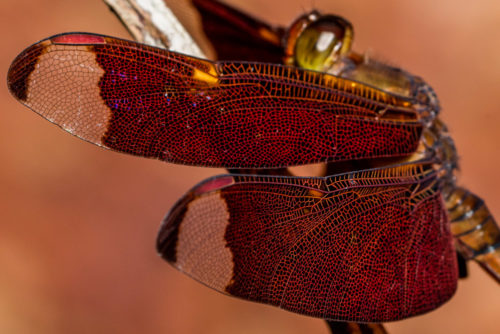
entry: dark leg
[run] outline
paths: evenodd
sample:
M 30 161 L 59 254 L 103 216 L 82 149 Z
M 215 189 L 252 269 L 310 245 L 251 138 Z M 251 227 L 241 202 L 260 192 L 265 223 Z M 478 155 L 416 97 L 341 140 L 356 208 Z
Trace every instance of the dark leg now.
M 340 322 L 325 320 L 332 334 L 387 334 L 387 332 L 384 328 L 382 324 L 375 323 L 369 324 L 364 324 L 348 322 Z

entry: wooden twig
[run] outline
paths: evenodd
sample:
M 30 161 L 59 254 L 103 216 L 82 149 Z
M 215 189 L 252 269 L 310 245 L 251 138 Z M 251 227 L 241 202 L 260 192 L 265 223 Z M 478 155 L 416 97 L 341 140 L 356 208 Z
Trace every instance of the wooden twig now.
M 154 46 L 160 47 L 205 59 L 205 55 L 192 38 L 190 34 L 179 21 L 170 8 L 168 8 L 163 0 L 103 0 L 115 13 L 136 41 Z

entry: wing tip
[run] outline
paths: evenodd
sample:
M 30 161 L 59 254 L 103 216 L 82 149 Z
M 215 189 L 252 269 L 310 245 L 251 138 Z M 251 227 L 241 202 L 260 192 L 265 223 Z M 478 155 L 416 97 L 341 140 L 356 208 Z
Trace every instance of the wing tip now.
M 177 202 L 164 219 L 158 233 L 156 247 L 160 256 L 170 263 L 177 263 L 177 249 L 180 229 L 185 219 L 191 204 L 198 198 L 208 193 L 217 192 L 223 188 L 235 183 L 234 177 L 230 175 L 219 175 L 203 181 L 192 189 L 183 197 Z
M 12 95 L 20 101 L 24 102 L 28 99 L 29 83 L 29 79 L 46 47 L 50 44 L 70 44 L 74 45 L 97 44 L 103 44 L 107 43 L 105 36 L 88 33 L 77 33 L 67 33 L 56 35 L 41 41 L 30 46 L 23 51 L 15 58 L 10 67 L 7 76 L 7 85 Z
M 170 211 L 163 220 L 158 233 L 156 244 L 156 248 L 159 255 L 168 262 L 173 263 L 177 263 L 177 246 L 180 227 L 184 219 L 184 217 L 187 211 L 187 204 L 191 198 L 188 193 L 187 195 L 179 200 Z
M 103 36 L 89 33 L 80 33 L 66 33 L 57 35 L 41 41 L 30 46 L 23 51 L 15 58 L 10 67 L 7 76 L 7 86 L 12 95 L 21 102 L 27 102 L 29 88 L 30 76 L 35 69 L 41 56 L 48 45 L 53 44 L 70 44 L 74 45 L 97 44 L 103 44 L 107 43 L 106 38 Z
M 26 102 L 28 95 L 30 76 L 35 69 L 40 57 L 44 49 L 44 45 L 43 41 L 38 43 L 34 44 L 27 48 L 16 57 L 10 66 L 7 76 L 7 85 L 9 90 L 13 96 L 22 102 Z

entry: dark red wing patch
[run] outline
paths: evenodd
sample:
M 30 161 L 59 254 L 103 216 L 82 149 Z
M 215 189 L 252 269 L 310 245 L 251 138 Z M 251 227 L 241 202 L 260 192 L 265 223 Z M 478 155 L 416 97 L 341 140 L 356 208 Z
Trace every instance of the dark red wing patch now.
M 11 66 L 8 76 L 9 88 L 15 96 L 30 108 L 67 131 L 87 141 L 118 151 L 183 164 L 222 167 L 272 168 L 319 162 L 408 155 L 416 150 L 422 129 L 418 113 L 411 100 L 391 95 L 364 85 L 325 74 L 272 64 L 224 62 L 214 63 L 128 41 L 98 35 L 78 33 L 55 36 L 31 46 L 18 56 Z
M 356 172 L 324 178 L 300 178 L 261 176 L 228 175 L 208 180 L 196 187 L 180 200 L 165 219 L 159 235 L 158 249 L 162 256 L 180 270 L 197 280 L 221 292 L 249 300 L 270 304 L 295 312 L 317 317 L 345 321 L 370 322 L 385 322 L 413 316 L 434 309 L 452 296 L 456 287 L 457 273 L 455 253 L 444 206 L 436 185 L 436 173 L 424 162 L 381 169 Z
M 218 60 L 238 60 L 266 62 L 273 63 L 283 63 L 283 58 L 285 53 L 281 43 L 286 29 L 272 27 L 263 22 L 251 17 L 244 13 L 217 1 L 196 0 L 192 0 L 192 2 L 199 12 L 202 19 L 203 30 L 205 34 L 210 41 L 216 51 Z

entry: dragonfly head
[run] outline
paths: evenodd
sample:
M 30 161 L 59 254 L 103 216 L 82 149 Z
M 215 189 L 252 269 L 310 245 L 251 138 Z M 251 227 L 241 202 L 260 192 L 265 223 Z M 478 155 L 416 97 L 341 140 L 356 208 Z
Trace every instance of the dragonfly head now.
M 353 38 L 353 28 L 350 22 L 339 16 L 333 15 L 320 15 L 317 11 L 300 16 L 300 17 L 292 23 L 285 38 L 286 52 L 285 61 L 288 65 L 292 65 L 311 70 L 326 72 L 341 62 L 342 58 L 350 52 Z

